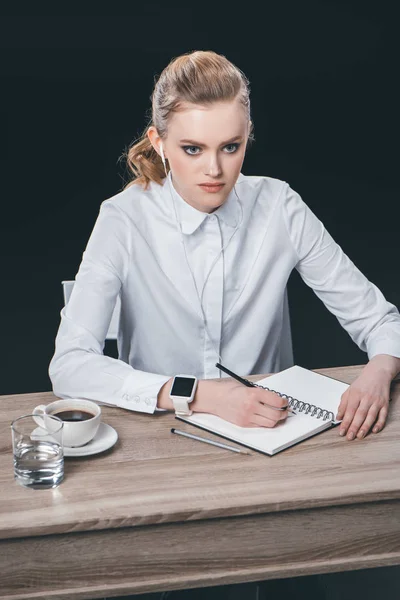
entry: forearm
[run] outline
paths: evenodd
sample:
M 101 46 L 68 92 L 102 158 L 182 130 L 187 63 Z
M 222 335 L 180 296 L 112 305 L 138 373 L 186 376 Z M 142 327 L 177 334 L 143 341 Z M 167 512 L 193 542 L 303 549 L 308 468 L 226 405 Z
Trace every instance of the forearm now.
M 365 368 L 373 369 L 387 376 L 390 381 L 394 379 L 400 372 L 400 358 L 387 354 L 378 354 L 373 357 L 367 364 Z
M 189 408 L 195 412 L 212 413 L 217 400 L 220 382 L 226 381 L 225 377 L 223 380 L 209 380 L 203 379 L 198 381 L 198 383 L 194 399 Z M 168 410 L 172 410 L 174 409 L 172 401 L 169 396 L 173 378 L 171 378 L 163 385 L 158 394 L 157 399 L 157 407 Z

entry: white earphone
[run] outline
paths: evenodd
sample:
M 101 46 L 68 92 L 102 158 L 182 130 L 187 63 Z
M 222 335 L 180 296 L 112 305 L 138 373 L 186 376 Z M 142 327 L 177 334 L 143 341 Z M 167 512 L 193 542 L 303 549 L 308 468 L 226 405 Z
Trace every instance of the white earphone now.
M 161 157 L 164 167 L 167 176 L 166 167 L 166 163 L 163 149 L 163 145 L 164 144 L 160 143 L 160 151 Z
M 186 260 L 196 291 L 199 301 L 204 324 L 206 331 L 220 361 L 222 361 L 221 354 L 218 352 L 208 328 L 206 319 L 202 304 L 203 296 L 206 284 L 215 265 L 222 253 L 227 247 L 238 229 L 242 223 L 243 219 L 243 210 L 242 205 L 236 191 L 234 186 L 234 190 L 240 206 L 241 212 L 241 220 L 237 225 L 228 242 L 225 246 L 223 246 L 220 252 L 215 259 L 206 278 L 200 295 L 198 291 L 196 282 L 188 260 L 183 234 L 182 227 L 177 215 L 173 194 L 170 187 L 170 183 L 166 166 L 166 162 L 162 143 L 160 143 L 160 152 L 165 172 L 170 193 L 173 203 L 176 220 L 181 236 L 181 240 L 185 255 Z M 221 334 L 220 343 L 222 342 L 223 332 Z

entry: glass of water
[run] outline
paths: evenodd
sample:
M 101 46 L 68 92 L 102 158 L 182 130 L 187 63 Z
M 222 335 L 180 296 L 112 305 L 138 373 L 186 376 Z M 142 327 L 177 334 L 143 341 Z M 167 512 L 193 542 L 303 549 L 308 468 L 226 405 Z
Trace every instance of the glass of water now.
M 43 422 L 39 427 L 37 415 L 27 415 L 18 418 L 11 423 L 14 466 L 14 477 L 19 484 L 34 489 L 44 489 L 53 488 L 60 484 L 64 477 L 64 460 L 62 439 L 63 421 L 56 416 L 46 416 L 46 429 Z

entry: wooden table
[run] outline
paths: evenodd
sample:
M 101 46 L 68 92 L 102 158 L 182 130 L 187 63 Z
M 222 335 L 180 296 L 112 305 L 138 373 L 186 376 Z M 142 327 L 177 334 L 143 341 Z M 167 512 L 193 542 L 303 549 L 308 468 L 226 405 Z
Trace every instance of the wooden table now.
M 53 393 L 0 396 L 0 598 L 5 599 L 49 598 L 71 600 L 297 576 L 400 564 L 400 384 L 394 384 L 388 422 L 383 432 L 350 442 L 340 437 L 336 427 L 272 457 L 253 452 L 252 456 L 240 455 L 170 434 L 170 427 L 177 423 L 171 413 L 148 415 L 103 406 L 104 421 L 117 428 L 119 439 L 114 449 L 93 457 L 65 459 L 65 481 L 55 490 L 38 491 L 22 488 L 13 479 L 10 421 L 40 404 L 53 401 Z M 350 384 L 362 366 L 318 370 Z M 189 425 L 180 423 L 179 427 L 192 430 Z

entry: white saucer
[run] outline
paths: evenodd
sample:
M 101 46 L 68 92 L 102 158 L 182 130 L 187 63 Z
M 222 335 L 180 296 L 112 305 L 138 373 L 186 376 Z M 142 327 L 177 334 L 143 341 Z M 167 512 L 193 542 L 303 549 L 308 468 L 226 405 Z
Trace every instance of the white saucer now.
M 98 431 L 92 440 L 83 446 L 77 447 L 70 447 L 64 446 L 64 457 L 83 456 L 88 456 L 102 452 L 112 447 L 116 442 L 118 438 L 117 431 L 111 426 L 101 421 Z

